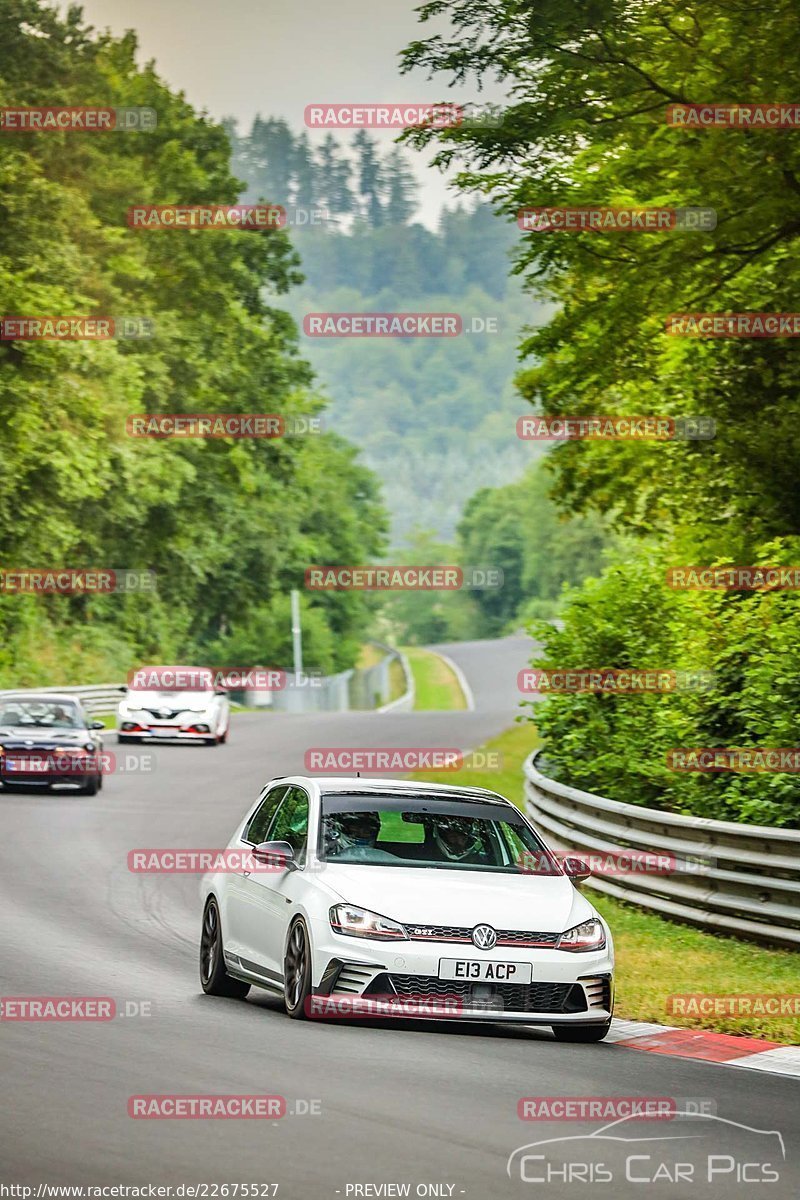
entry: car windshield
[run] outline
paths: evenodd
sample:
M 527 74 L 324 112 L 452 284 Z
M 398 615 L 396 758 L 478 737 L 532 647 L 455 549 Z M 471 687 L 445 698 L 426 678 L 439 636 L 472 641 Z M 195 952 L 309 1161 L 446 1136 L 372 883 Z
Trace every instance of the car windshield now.
M 495 804 L 452 799 L 444 796 L 354 795 L 330 793 L 323 795 L 319 858 L 330 863 L 499 872 L 518 874 L 563 874 L 556 861 L 516 810 Z
M 9 699 L 0 704 L 0 725 L 68 729 L 79 729 L 84 727 L 84 723 L 81 719 L 78 707 L 71 702 L 34 699 Z

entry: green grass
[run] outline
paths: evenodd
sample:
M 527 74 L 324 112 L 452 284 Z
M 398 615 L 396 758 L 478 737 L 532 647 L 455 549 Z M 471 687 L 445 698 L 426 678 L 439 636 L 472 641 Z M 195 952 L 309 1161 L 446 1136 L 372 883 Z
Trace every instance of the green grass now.
M 114 711 L 113 713 L 93 713 L 89 715 L 90 721 L 102 721 L 106 729 L 114 729 L 116 726 L 117 715 Z
M 466 699 L 456 676 L 449 665 L 438 655 L 430 651 L 415 647 L 404 649 L 414 678 L 415 686 L 415 711 L 448 711 L 466 709 Z
M 773 949 L 676 923 L 607 897 L 584 884 L 586 895 L 611 926 L 617 954 L 615 1016 L 627 1019 L 719 1031 L 786 1043 L 800 1043 L 800 1018 L 755 1016 L 737 1017 L 714 1015 L 692 1017 L 670 1013 L 667 1002 L 670 995 L 699 994 L 706 995 L 783 995 L 800 993 L 800 954 L 791 950 Z M 489 787 L 523 807 L 522 762 L 538 744 L 533 726 L 521 722 L 481 747 L 502 755 L 501 769 L 419 772 L 412 777 L 423 781 Z
M 368 669 L 378 664 L 385 656 L 385 652 L 373 643 L 364 643 L 360 648 L 359 655 L 355 665 L 359 669 Z
M 387 703 L 398 699 L 403 696 L 406 690 L 406 677 L 399 659 L 393 658 L 389 666 L 389 675 L 390 687 L 389 698 Z

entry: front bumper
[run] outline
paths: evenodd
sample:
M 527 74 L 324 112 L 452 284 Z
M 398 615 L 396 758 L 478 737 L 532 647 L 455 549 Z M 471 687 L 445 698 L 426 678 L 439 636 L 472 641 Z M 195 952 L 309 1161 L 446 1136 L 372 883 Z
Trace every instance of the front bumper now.
M 216 737 L 216 731 L 211 727 L 207 732 L 197 731 L 190 727 L 184 727 L 172 725 L 149 724 L 145 726 L 139 725 L 131 729 L 124 729 L 118 726 L 116 731 L 117 737 L 123 741 L 130 739 L 153 741 L 169 741 L 173 740 L 197 742 Z
M 334 934 L 320 922 L 313 922 L 313 994 L 328 998 L 333 1016 L 339 1007 L 343 1016 L 351 1005 L 355 1017 L 362 1005 L 366 1015 L 381 1015 L 379 997 L 396 996 L 395 1014 L 426 1019 L 497 1021 L 547 1025 L 607 1024 L 613 1012 L 613 954 L 607 947 L 599 951 L 577 953 L 552 949 L 500 948 L 485 953 L 468 944 L 409 940 L 388 943 Z M 476 983 L 439 979 L 439 960 L 443 958 L 532 964 L 532 984 Z
M 22 785 L 26 787 L 38 787 L 44 789 L 54 786 L 73 785 L 77 787 L 85 787 L 94 779 L 99 777 L 100 772 L 96 771 L 83 775 L 75 773 L 65 774 L 32 773 L 20 772 L 6 772 L 0 771 L 0 784 L 11 787 L 15 785 Z

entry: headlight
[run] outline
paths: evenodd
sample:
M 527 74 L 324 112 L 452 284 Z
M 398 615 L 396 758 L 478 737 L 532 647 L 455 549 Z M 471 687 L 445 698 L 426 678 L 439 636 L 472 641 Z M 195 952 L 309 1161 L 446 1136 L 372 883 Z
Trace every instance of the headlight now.
M 341 904 L 331 908 L 329 914 L 331 927 L 336 933 L 387 941 L 394 940 L 407 939 L 408 935 L 401 924 L 373 912 L 349 905 Z
M 561 934 L 556 945 L 556 949 L 571 951 L 586 951 L 602 949 L 606 943 L 605 933 L 601 922 L 595 917 L 568 930 Z

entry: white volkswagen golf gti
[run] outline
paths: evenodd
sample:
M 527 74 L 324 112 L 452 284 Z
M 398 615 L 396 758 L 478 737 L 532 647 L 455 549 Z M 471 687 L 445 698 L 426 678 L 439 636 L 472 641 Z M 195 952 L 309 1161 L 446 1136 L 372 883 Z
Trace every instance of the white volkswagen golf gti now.
M 551 1026 L 559 1041 L 599 1042 L 609 1030 L 613 1003 L 613 944 L 608 926 L 574 884 L 589 873 L 578 858 L 559 863 L 521 812 L 498 794 L 482 789 L 398 781 L 296 777 L 271 780 L 235 832 L 226 850 L 225 869 L 202 877 L 201 987 L 212 995 L 244 998 L 253 985 L 282 995 L 287 1013 L 297 1019 L 352 1005 L 355 1014 L 372 999 L 393 997 L 404 1012 L 403 997 L 430 1001 L 413 1015 L 436 1016 L 438 998 L 442 1016 Z

